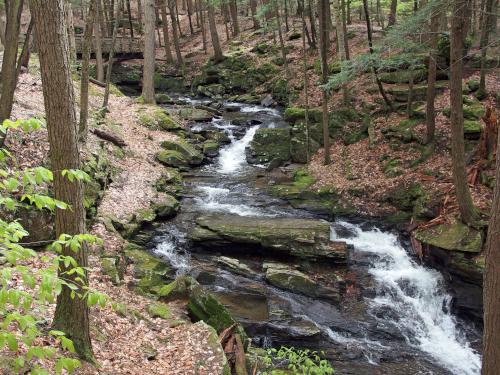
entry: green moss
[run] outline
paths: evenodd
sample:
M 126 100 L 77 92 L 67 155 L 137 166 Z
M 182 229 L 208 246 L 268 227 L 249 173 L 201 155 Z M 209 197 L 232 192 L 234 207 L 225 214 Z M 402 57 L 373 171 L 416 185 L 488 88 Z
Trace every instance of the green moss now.
M 415 236 L 418 240 L 426 244 L 432 245 L 447 250 L 469 252 L 477 253 L 481 251 L 483 242 L 483 237 L 481 232 L 458 221 L 452 224 L 444 224 L 426 229 L 416 231 Z
M 287 128 L 259 128 L 250 144 L 249 154 L 253 162 L 261 164 L 273 161 L 280 163 L 290 159 L 290 130 Z
M 401 166 L 402 163 L 401 159 L 392 159 L 385 164 L 384 169 L 384 174 L 389 177 L 396 177 L 402 174 L 403 174 L 404 170 Z
M 172 150 L 162 150 L 155 154 L 155 158 L 161 163 L 167 166 L 177 168 L 183 167 L 187 167 L 189 164 L 188 160 L 183 156 L 180 152 Z
M 417 69 L 415 70 L 401 70 L 393 72 L 382 73 L 379 75 L 380 79 L 383 83 L 391 84 L 395 84 L 408 83 L 410 82 L 412 75 L 413 77 L 414 83 L 422 81 L 426 79 L 427 75 L 427 69 Z
M 298 188 L 303 188 L 307 187 L 311 185 L 315 182 L 314 178 L 308 174 L 307 170 L 303 168 L 302 168 L 295 170 L 293 176 L 293 185 Z
M 196 148 L 194 146 L 183 140 L 179 140 L 175 141 L 162 141 L 161 146 L 167 151 L 171 151 L 179 153 L 187 162 L 188 164 L 193 165 L 200 165 L 203 161 L 203 156 L 201 152 Z
M 479 121 L 471 120 L 464 120 L 464 134 L 468 135 L 473 134 L 480 134 L 482 130 L 482 126 L 480 122 Z
M 414 129 L 420 122 L 421 124 L 421 119 L 404 119 L 397 125 L 390 126 L 388 129 L 384 129 L 382 132 L 386 138 L 390 139 L 392 138 L 397 139 L 404 142 L 411 142 L 417 140 L 417 138 L 415 134 Z
M 109 277 L 111 282 L 115 285 L 119 285 L 123 276 L 122 272 L 120 272 L 118 267 L 119 259 L 118 257 L 104 257 L 100 259 L 102 272 Z
M 161 130 L 173 131 L 182 129 L 182 126 L 170 117 L 168 113 L 164 110 L 160 109 L 156 109 L 152 112 L 147 112 L 139 114 L 139 123 L 144 126 L 154 130 Z
M 154 303 L 156 304 L 147 305 L 146 310 L 151 317 L 154 318 L 168 319 L 171 315 L 170 311 L 166 305 L 162 303 Z
M 167 194 L 162 200 L 161 202 L 156 204 L 155 209 L 156 215 L 160 218 L 164 219 L 166 218 L 170 218 L 176 215 L 180 208 L 180 203 L 176 198 L 172 196 Z

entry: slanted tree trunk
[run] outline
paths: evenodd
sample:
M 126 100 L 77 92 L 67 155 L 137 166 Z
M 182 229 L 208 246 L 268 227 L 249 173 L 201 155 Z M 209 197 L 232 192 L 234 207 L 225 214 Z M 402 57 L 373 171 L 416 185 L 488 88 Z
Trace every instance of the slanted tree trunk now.
M 328 80 L 328 68 L 327 59 L 328 43 L 328 12 L 329 4 L 328 0 L 318 0 L 319 31 L 320 54 L 322 77 L 321 81 L 324 86 Z M 324 148 L 324 164 L 327 165 L 331 163 L 330 156 L 329 122 L 328 109 L 328 93 L 324 88 L 322 91 L 322 121 Z
M 178 31 L 179 33 L 179 37 L 183 37 L 182 29 L 181 27 L 179 15 L 177 0 L 175 0 L 173 1 L 174 11 L 175 17 Z
M 433 9 L 433 13 L 431 17 L 429 44 L 429 60 L 426 97 L 426 144 L 430 144 L 434 142 L 435 136 L 435 103 L 434 105 L 435 97 L 435 89 L 437 65 L 437 47 L 438 37 L 437 33 L 439 28 L 439 24 L 441 13 L 438 9 Z
M 462 221 L 467 224 L 473 224 L 476 220 L 476 213 L 467 181 L 465 157 L 463 114 L 462 83 L 463 69 L 463 57 L 464 37 L 466 10 L 466 2 L 469 0 L 455 0 L 452 11 L 451 28 L 450 53 L 450 80 L 451 134 L 452 164 L 453 179 L 458 203 Z
M 93 26 L 95 17 L 95 0 L 91 0 L 90 2 L 86 20 L 83 40 L 82 61 L 81 78 L 80 105 L 79 139 L 84 142 L 86 141 L 88 130 L 88 110 L 89 88 L 89 65 Z
M 143 72 L 142 95 L 145 104 L 155 104 L 154 78 L 155 68 L 155 4 L 154 0 L 144 0 L 145 33 L 144 38 L 144 59 Z
M 214 61 L 219 62 L 223 60 L 223 55 L 218 36 L 215 19 L 214 8 L 211 0 L 208 0 L 207 5 L 209 26 L 214 53 Z
M 390 7 L 390 11 L 388 19 L 388 27 L 392 26 L 396 24 L 397 5 L 397 0 L 391 0 Z
M 363 0 L 363 6 L 365 14 L 366 23 L 367 29 L 367 34 L 370 54 L 374 54 L 373 48 L 372 37 L 371 25 L 368 7 L 368 0 Z M 377 68 L 373 65 L 372 68 L 376 81 L 379 91 L 383 99 L 386 104 L 392 112 L 394 110 L 392 102 L 389 99 L 383 87 L 382 83 L 379 78 Z
M 101 0 L 96 0 L 96 18 L 94 23 L 95 31 L 95 48 L 94 48 L 96 60 L 96 77 L 99 82 L 104 82 L 104 66 L 102 50 L 102 30 L 101 25 L 99 21 L 100 17 L 99 15 L 101 11 Z
M 18 58 L 16 69 L 16 86 L 22 69 L 23 67 L 28 71 L 30 55 L 30 47 L 31 41 L 32 31 L 34 24 L 32 19 L 31 19 L 26 32 L 25 36 L 25 40 L 20 54 Z
M 16 86 L 16 67 L 18 47 L 20 23 L 23 6 L 23 0 L 11 0 L 6 10 L 5 48 L 3 55 L 1 75 L 0 108 L 0 124 L 11 116 L 14 97 L 14 93 Z M 0 147 L 4 145 L 5 136 L 0 133 Z
M 114 52 L 116 41 L 119 23 L 120 13 L 120 8 L 118 5 L 118 0 L 116 0 L 116 3 L 114 7 L 113 19 L 113 25 L 112 40 L 109 54 L 108 58 L 108 62 L 106 76 L 106 81 L 104 97 L 103 102 L 103 109 L 107 110 L 109 98 L 111 80 L 112 70 L 114 62 Z
M 238 19 L 238 13 L 236 0 L 230 0 L 229 3 L 230 13 L 232 21 L 233 31 L 233 36 L 236 36 L 240 34 Z
M 250 0 L 250 6 L 252 17 L 254 31 L 260 28 L 260 24 L 258 19 L 257 16 L 257 0 Z
M 485 15 L 482 17 L 485 21 L 481 30 L 480 47 L 481 54 L 480 77 L 480 81 L 479 88 L 477 92 L 477 96 L 482 99 L 486 94 L 486 61 L 488 46 L 489 37 L 493 26 L 493 17 L 492 13 L 495 0 L 486 0 L 485 9 Z
M 170 44 L 170 40 L 168 28 L 168 20 L 165 3 L 163 2 L 160 6 L 160 11 L 162 23 L 164 42 L 164 44 L 165 54 L 167 62 L 172 63 L 174 61 Z
M 168 0 L 168 6 L 171 20 L 172 28 L 172 33 L 174 42 L 174 46 L 176 53 L 177 63 L 178 67 L 183 65 L 183 61 L 182 54 L 180 49 L 180 45 L 179 38 L 177 31 L 178 26 L 175 15 L 176 13 L 176 7 L 175 0 Z
M 63 170 L 80 169 L 80 160 L 78 146 L 76 116 L 74 105 L 74 95 L 69 62 L 68 37 L 65 24 L 63 0 L 30 0 L 31 11 L 35 24 L 35 31 L 37 39 L 49 142 L 51 167 L 54 175 L 54 199 L 66 202 L 72 208 L 67 210 L 56 209 L 55 224 L 57 238 L 62 234 L 74 235 L 85 233 L 85 212 L 83 204 L 83 187 L 81 182 L 77 180 L 71 182 L 61 174 Z M 86 299 L 78 296 L 72 297 L 72 290 L 64 285 L 58 298 L 53 321 L 53 327 L 64 332 L 73 342 L 76 352 L 84 359 L 93 361 L 93 355 L 89 329 L 89 310 Z M 76 253 L 67 247 L 63 249 L 63 255 L 74 257 L 80 267 L 88 267 L 86 246 L 82 246 Z M 79 293 L 84 294 L 83 286 L 89 282 L 86 274 L 79 280 L 74 275 L 61 275 L 80 288 Z M 65 264 L 60 264 L 59 273 L 67 271 Z
M 500 133 L 499 131 L 497 146 L 496 169 L 496 183 L 495 187 L 487 238 L 485 246 L 485 267 L 483 287 L 484 315 L 483 358 L 482 375 L 496 375 L 500 366 L 500 299 L 498 295 L 500 288 L 500 182 L 500 145 Z

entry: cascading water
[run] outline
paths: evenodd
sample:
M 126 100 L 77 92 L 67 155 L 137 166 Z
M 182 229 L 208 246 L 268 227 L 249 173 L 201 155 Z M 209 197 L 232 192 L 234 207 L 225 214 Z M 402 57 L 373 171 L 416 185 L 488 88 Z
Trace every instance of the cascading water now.
M 348 229 L 354 233 L 354 237 L 338 238 L 333 230 L 333 239 L 339 239 L 352 245 L 355 251 L 365 252 L 373 255 L 373 260 L 369 268 L 369 272 L 378 283 L 379 292 L 377 296 L 370 301 L 371 309 L 376 310 L 381 308 L 394 310 L 399 318 L 395 323 L 410 345 L 417 347 L 457 375 L 476 375 L 480 373 L 481 365 L 481 356 L 472 349 L 463 334 L 458 328 L 456 320 L 450 312 L 451 297 L 445 292 L 443 278 L 438 272 L 419 265 L 411 259 L 395 235 L 375 229 L 371 230 L 363 230 L 358 226 L 344 222 L 339 222 L 341 226 Z
M 242 166 L 246 164 L 245 151 L 246 147 L 250 144 L 259 126 L 253 126 L 245 133 L 244 137 L 239 140 L 235 140 L 232 134 L 230 136 L 233 142 L 232 141 L 231 145 L 223 149 L 220 153 L 218 161 L 218 167 L 217 172 L 227 175 L 228 174 L 237 173 Z

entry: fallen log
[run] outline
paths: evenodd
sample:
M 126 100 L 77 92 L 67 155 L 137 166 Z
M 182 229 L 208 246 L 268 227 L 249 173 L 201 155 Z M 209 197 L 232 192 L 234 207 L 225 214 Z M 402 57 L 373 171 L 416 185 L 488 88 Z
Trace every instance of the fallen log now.
M 98 137 L 102 139 L 110 142 L 121 148 L 125 147 L 126 145 L 125 141 L 121 138 L 117 136 L 98 129 L 94 129 L 90 131 Z
M 95 79 L 91 77 L 89 77 L 89 81 L 101 87 L 105 88 L 105 83 L 102 82 L 97 80 L 98 79 Z
M 236 343 L 235 354 L 235 369 L 236 375 L 248 375 L 248 373 L 246 367 L 246 358 L 243 343 L 240 334 L 236 334 L 234 335 Z

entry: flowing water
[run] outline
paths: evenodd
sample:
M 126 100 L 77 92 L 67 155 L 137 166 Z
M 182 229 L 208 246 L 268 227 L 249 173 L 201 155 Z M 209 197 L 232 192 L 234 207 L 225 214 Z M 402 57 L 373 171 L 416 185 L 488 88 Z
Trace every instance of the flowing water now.
M 236 106 L 239 111 L 233 109 L 211 123 L 197 124 L 191 128 L 194 132 L 212 128 L 226 131 L 232 142 L 221 150 L 218 158 L 186 178 L 186 196 L 182 202 L 182 209 L 177 218 L 163 227 L 155 240 L 154 253 L 170 262 L 179 274 L 190 273 L 215 294 L 244 326 L 256 345 L 264 346 L 292 345 L 324 350 L 339 374 L 439 374 L 480 375 L 481 357 L 476 350 L 479 345 L 480 332 L 454 316 L 451 307 L 451 297 L 446 291 L 446 284 L 439 272 L 420 265 L 408 254 L 403 243 L 396 234 L 379 230 L 372 225 L 340 221 L 332 222 L 331 239 L 344 241 L 352 246 L 349 263 L 343 275 L 347 280 L 346 290 L 340 305 L 327 300 L 314 299 L 275 288 L 265 283 L 261 274 L 244 276 L 234 274 L 217 266 L 217 254 L 193 248 L 185 236 L 197 216 L 206 213 L 223 213 L 254 217 L 315 217 L 309 213 L 291 208 L 284 202 L 269 196 L 255 186 L 255 180 L 264 173 L 263 166 L 251 166 L 246 162 L 245 151 L 260 126 L 268 127 L 285 126 L 277 110 L 228 102 L 227 106 Z M 261 267 L 263 258 L 241 254 L 239 258 L 255 269 Z M 326 265 L 316 265 L 314 271 L 326 277 L 335 277 L 336 270 Z M 233 123 L 234 116 L 239 116 L 238 126 Z M 245 116 L 248 122 L 241 125 L 241 116 Z

